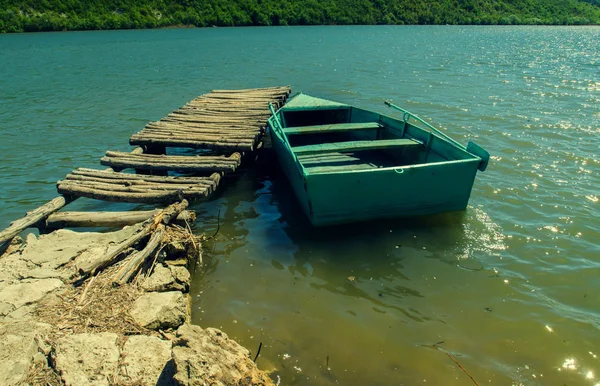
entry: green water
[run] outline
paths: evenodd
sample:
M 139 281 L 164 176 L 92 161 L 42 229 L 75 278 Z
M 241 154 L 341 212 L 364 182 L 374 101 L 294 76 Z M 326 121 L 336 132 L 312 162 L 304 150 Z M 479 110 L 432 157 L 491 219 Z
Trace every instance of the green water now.
M 96 167 L 105 150 L 126 150 L 129 135 L 198 95 L 215 88 L 236 88 L 291 84 L 294 90 L 386 112 L 381 100 L 389 98 L 443 128 L 461 143 L 473 139 L 494 154 L 489 169 L 477 177 L 469 208 L 462 213 L 316 230 L 307 226 L 288 185 L 266 153 L 255 168 L 227 181 L 227 189 L 212 201 L 199 205 L 198 232 L 213 233 L 221 210 L 219 235 L 205 245 L 205 267 L 195 274 L 192 288 L 194 323 L 219 327 L 255 353 L 260 341 L 264 344 L 257 363 L 283 385 L 465 385 L 473 383 L 445 353 L 451 354 L 481 385 L 596 385 L 600 383 L 600 236 L 599 232 L 600 30 L 596 27 L 341 27 L 202 29 L 0 35 L 0 227 L 56 195 L 54 183 L 75 167 Z M 124 209 L 131 206 L 80 199 L 71 208 L 86 210 Z

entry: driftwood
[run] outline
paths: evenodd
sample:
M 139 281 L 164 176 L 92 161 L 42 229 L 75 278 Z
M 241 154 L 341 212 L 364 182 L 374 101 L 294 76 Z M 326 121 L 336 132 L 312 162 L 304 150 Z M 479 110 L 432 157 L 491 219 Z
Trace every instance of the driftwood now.
M 261 130 L 243 131 L 235 131 L 217 132 L 213 131 L 209 132 L 203 131 L 196 131 L 192 129 L 180 128 L 175 128 L 171 127 L 167 128 L 159 127 L 146 127 L 146 128 L 134 135 L 137 137 L 147 136 L 156 137 L 162 135 L 168 138 L 187 140 L 204 141 L 218 142 L 225 141 L 255 141 L 261 133 Z
M 179 200 L 180 195 L 177 191 L 161 192 L 135 193 L 116 192 L 112 190 L 98 189 L 67 184 L 62 184 L 57 186 L 60 194 L 78 197 L 83 197 L 105 201 L 118 202 L 143 203 L 152 204 L 162 204 L 172 202 Z
M 126 181 L 130 184 L 136 184 L 134 183 L 145 184 L 157 183 L 160 184 L 206 184 L 210 185 L 214 184 L 216 176 L 206 177 L 190 177 L 168 176 L 167 177 L 157 176 L 141 175 L 120 173 L 103 171 L 95 169 L 83 168 L 79 168 L 72 171 L 67 177 L 72 176 L 85 176 L 99 178 L 109 180 Z
M 92 261 L 87 262 L 77 267 L 79 273 L 83 276 L 93 275 L 110 264 L 114 263 L 121 254 L 145 237 L 153 233 L 157 228 L 159 224 L 168 224 L 174 220 L 180 213 L 188 207 L 188 200 L 182 200 L 181 202 L 173 204 L 163 210 L 153 218 L 147 220 L 141 231 L 130 237 L 119 244 L 103 255 Z
M 262 132 L 258 124 L 256 127 L 250 127 L 239 124 L 227 124 L 223 125 L 219 124 L 200 124 L 175 121 L 157 121 L 148 123 L 144 129 L 167 129 L 198 133 L 213 134 L 215 133 L 224 134 L 234 133 L 247 134 L 257 133 Z
M 285 94 L 289 94 L 292 88 L 288 85 L 289 86 L 278 86 L 259 88 L 238 89 L 232 90 L 221 90 L 223 89 L 212 90 L 211 93 L 266 93 Z
M 139 136 L 133 135 L 130 139 L 130 145 L 144 145 L 146 146 L 155 144 L 174 147 L 185 147 L 205 149 L 214 149 L 238 151 L 252 151 L 254 146 L 254 141 L 228 141 L 224 140 L 218 141 L 202 141 L 179 139 L 172 139 L 168 136 Z
M 158 247 L 163 239 L 165 226 L 163 224 L 159 224 L 156 229 L 145 248 L 132 254 L 126 264 L 118 271 L 112 285 L 122 285 L 129 281 L 137 272 L 142 266 L 146 260 Z
M 101 159 L 101 164 L 112 167 L 114 169 L 121 169 L 130 168 L 161 171 L 175 171 L 201 173 L 228 172 L 235 171 L 241 162 L 241 156 L 238 152 L 233 154 L 229 157 L 219 156 L 180 156 L 158 155 L 132 155 L 126 153 L 107 151 L 106 156 Z
M 120 227 L 135 224 L 146 220 L 160 213 L 162 209 L 155 209 L 157 210 L 122 212 L 59 212 L 51 214 L 46 220 L 45 224 L 47 229 L 56 229 L 70 227 L 70 228 L 81 227 Z M 193 223 L 196 217 L 195 211 L 181 211 L 175 221 L 183 223 Z
M 72 196 L 80 196 L 108 201 L 143 203 L 171 203 L 185 198 L 196 199 L 208 196 L 217 187 L 220 177 L 219 173 L 214 173 L 209 177 L 167 177 L 139 175 L 111 172 L 81 168 L 74 171 L 57 183 L 57 189 L 62 194 Z
M 66 205 L 70 201 L 67 198 L 60 196 L 37 208 L 27 213 L 26 216 L 18 220 L 13 221 L 8 228 L 0 232 L 0 245 L 18 235 L 21 232 L 27 228 L 38 223 L 48 216 L 48 215 L 57 211 Z

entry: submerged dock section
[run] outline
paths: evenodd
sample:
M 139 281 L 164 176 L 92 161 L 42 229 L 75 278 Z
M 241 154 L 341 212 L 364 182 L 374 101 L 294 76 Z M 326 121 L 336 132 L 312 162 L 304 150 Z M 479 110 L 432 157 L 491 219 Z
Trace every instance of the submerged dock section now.
M 201 96 L 156 122 L 151 122 L 130 138 L 133 152 L 107 151 L 100 161 L 108 169 L 77 168 L 57 183 L 58 197 L 28 213 L 0 233 L 0 339 L 9 342 L 3 348 L 5 360 L 0 366 L 0 384 L 47 384 L 70 385 L 105 384 L 227 384 L 271 386 L 274 382 L 252 362 L 249 352 L 218 330 L 190 325 L 190 268 L 202 260 L 200 245 L 204 239 L 191 234 L 190 227 L 196 214 L 188 209 L 190 202 L 207 197 L 216 190 L 223 175 L 235 171 L 251 153 L 259 148 L 269 114 L 268 103 L 283 106 L 290 92 L 289 86 L 239 90 L 216 90 Z M 71 212 L 59 210 L 80 197 L 110 201 L 160 205 L 157 209 L 123 212 Z M 74 232 L 63 227 L 127 227 L 113 232 Z M 24 242 L 17 236 L 28 227 L 38 227 L 42 236 L 29 234 Z
M 81 168 L 74 170 L 56 184 L 61 196 L 30 212 L 23 218 L 12 223 L 10 227 L 0 233 L 0 245 L 11 239 L 28 227 L 44 228 L 43 220 L 77 198 L 82 197 L 110 201 L 155 204 L 170 204 L 184 199 L 193 200 L 205 198 L 216 189 L 223 174 L 234 171 L 241 165 L 245 154 L 256 149 L 265 130 L 269 112 L 268 104 L 283 105 L 291 91 L 289 86 L 281 87 L 238 90 L 216 90 L 195 99 L 156 122 L 149 122 L 145 128 L 131 137 L 129 143 L 137 147 L 130 153 L 109 151 L 101 158 L 100 163 L 110 168 L 102 170 Z M 168 148 L 190 148 L 199 150 L 197 155 L 170 155 Z M 195 176 L 168 176 L 169 172 L 191 173 Z M 136 174 L 123 172 L 127 169 L 135 170 Z

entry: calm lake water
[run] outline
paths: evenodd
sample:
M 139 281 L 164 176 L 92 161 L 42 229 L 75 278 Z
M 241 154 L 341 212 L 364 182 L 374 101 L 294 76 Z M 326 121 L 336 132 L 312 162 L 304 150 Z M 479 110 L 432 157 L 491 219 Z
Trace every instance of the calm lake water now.
M 599 230 L 600 164 L 600 27 L 438 27 L 328 27 L 156 30 L 0 35 L 0 227 L 57 195 L 54 183 L 75 167 L 100 167 L 98 160 L 106 150 L 128 150 L 128 136 L 187 101 L 214 88 L 240 88 L 290 84 L 295 90 L 388 113 L 382 100 L 390 99 L 441 127 L 462 143 L 474 140 L 494 154 L 488 170 L 478 175 L 468 210 L 462 213 L 314 230 L 307 225 L 284 178 L 268 157 L 262 156 L 255 169 L 244 172 L 212 201 L 194 206 L 200 212 L 196 230 L 213 234 L 220 210 L 220 233 L 205 245 L 205 269 L 196 272 L 192 290 L 194 323 L 221 328 L 255 353 L 260 342 L 264 343 L 257 363 L 283 385 L 467 385 L 473 383 L 446 353 L 459 362 L 480 385 L 600 385 L 600 235 Z M 81 198 L 69 208 L 88 210 L 129 208 Z

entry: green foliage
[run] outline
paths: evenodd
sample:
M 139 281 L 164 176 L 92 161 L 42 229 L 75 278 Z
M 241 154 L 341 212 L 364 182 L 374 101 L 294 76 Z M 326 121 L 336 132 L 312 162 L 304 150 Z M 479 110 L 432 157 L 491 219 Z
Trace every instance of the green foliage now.
M 454 24 L 511 25 L 522 24 L 539 25 L 543 24 L 560 25 L 600 24 L 600 0 L 287 0 L 87 0 L 0 0 L 0 32 L 58 31 L 71 30 L 155 28 L 173 26 L 246 26 L 338 24 Z

